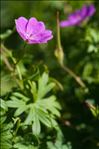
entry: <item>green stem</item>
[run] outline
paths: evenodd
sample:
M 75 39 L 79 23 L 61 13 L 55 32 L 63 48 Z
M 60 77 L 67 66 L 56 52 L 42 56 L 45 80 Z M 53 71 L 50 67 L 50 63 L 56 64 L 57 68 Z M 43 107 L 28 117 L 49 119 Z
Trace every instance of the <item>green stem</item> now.
M 60 50 L 62 48 L 61 43 L 60 31 L 59 22 L 59 12 L 57 12 L 57 39 L 58 49 Z
M 64 58 L 64 54 L 61 44 L 60 30 L 59 21 L 59 12 L 57 12 L 57 49 L 55 51 L 55 55 L 57 58 L 59 63 L 62 64 L 63 64 Z
M 15 58 L 12 57 L 12 59 L 16 67 L 18 74 L 20 80 L 22 80 L 22 77 L 20 69 L 18 65 L 17 63 L 16 65 L 16 61 Z
M 3 56 L 3 60 L 8 69 L 12 72 L 13 72 L 13 68 L 6 57 L 4 56 L 6 55 L 1 55 Z
M 67 74 L 71 74 L 69 75 L 72 76 L 81 87 L 86 88 L 86 86 L 79 76 L 78 76 L 70 69 L 66 66 L 62 65 L 61 64 L 61 68 L 65 71 L 69 73 Z

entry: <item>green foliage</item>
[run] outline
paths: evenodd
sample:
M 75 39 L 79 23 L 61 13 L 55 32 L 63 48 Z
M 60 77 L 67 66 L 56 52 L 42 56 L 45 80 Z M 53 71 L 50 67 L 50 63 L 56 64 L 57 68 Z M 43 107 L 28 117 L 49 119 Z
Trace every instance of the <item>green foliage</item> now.
M 37 149 L 37 147 L 35 147 L 32 145 L 28 145 L 28 146 L 18 143 L 14 145 L 14 148 L 17 149 Z
M 51 142 L 53 141 L 48 141 L 47 144 L 48 148 L 46 149 L 57 149 L 55 148 L 60 149 L 72 149 L 71 144 L 69 142 L 66 144 L 63 143 L 63 135 L 60 129 L 58 127 L 57 130 L 57 135 L 56 139 L 54 143 Z
M 4 100 L 0 98 L 0 116 L 3 116 L 8 110 L 8 108 Z
M 93 102 L 92 104 L 90 100 L 87 100 L 86 103 L 92 113 L 95 118 L 99 119 L 99 106 L 97 105 L 96 107 Z
M 82 74 L 84 79 L 87 81 L 88 81 L 89 85 L 91 83 L 99 83 L 99 72 L 98 65 L 93 64 L 90 62 L 88 62 L 84 68 L 83 73 L 84 74 Z
M 88 51 L 90 54 L 92 52 L 99 53 L 99 31 L 95 29 L 91 28 L 88 28 L 86 34 L 86 41 L 88 41 L 89 42 Z
M 26 133 L 23 137 L 21 136 L 16 135 L 18 136 L 14 138 L 13 148 L 16 149 L 29 149 L 27 148 L 32 149 L 38 149 L 38 146 L 35 146 L 33 141 L 29 141 L 28 139 L 29 135 L 29 133 L 27 139 L 26 137 L 25 139 Z M 33 137 L 32 135 L 31 137 Z M 33 140 L 32 138 L 31 140 Z
M 94 108 L 96 109 L 90 108 L 90 109 L 92 113 L 94 116 L 95 117 L 99 119 L 99 107 L 98 106 Z
M 59 103 L 56 101 L 56 97 L 54 95 L 48 96 L 47 95 L 52 89 L 55 85 L 53 82 L 49 82 L 49 77 L 47 73 L 43 73 L 41 77 L 39 78 L 37 83 L 29 80 L 27 85 L 26 83 L 26 87 L 28 91 L 29 89 L 33 97 L 30 98 L 26 96 L 21 93 L 17 92 L 13 93 L 10 98 L 11 100 L 6 101 L 7 106 L 12 108 L 16 108 L 17 109 L 14 114 L 15 117 L 19 116 L 24 113 L 26 114 L 25 121 L 24 119 L 23 125 L 31 125 L 32 127 L 32 131 L 34 135 L 39 135 L 41 131 L 41 123 L 42 123 L 47 127 L 51 128 L 52 127 L 56 127 L 57 125 L 57 121 L 56 123 L 55 117 L 60 117 L 60 113 L 59 112 L 60 108 L 61 108 Z
M 96 29 L 94 28 L 90 28 L 90 27 L 86 29 L 85 40 L 87 43 L 88 48 L 87 51 L 88 52 L 90 56 L 89 60 L 87 60 L 86 65 L 85 65 L 83 70 L 83 74 L 82 74 L 84 79 L 90 84 L 94 83 L 98 84 L 99 82 L 99 69 L 98 65 L 99 65 L 98 61 L 99 55 L 99 31 Z M 93 59 L 91 62 L 91 58 Z
M 10 149 L 12 147 L 12 143 L 11 139 L 12 139 L 11 129 L 13 125 L 10 123 L 9 124 L 5 123 L 4 123 L 6 118 L 5 117 L 1 117 L 0 120 L 0 137 L 1 135 L 0 141 L 0 145 L 1 149 Z
M 13 32 L 13 31 L 9 29 L 9 31 L 8 29 L 5 33 L 1 34 L 0 35 L 0 39 L 3 40 L 9 37 Z
M 6 122 L 6 116 L 5 115 L 8 110 L 8 108 L 5 101 L 2 99 L 0 99 L 0 147 L 3 149 L 10 149 L 12 147 L 12 143 L 11 138 L 12 140 L 12 135 L 11 130 L 13 126 L 11 122 L 8 124 Z
M 9 74 L 5 75 L 4 74 L 3 72 L 1 75 L 1 80 L 0 81 L 1 85 L 0 88 L 0 92 L 2 96 L 11 91 L 11 89 L 15 86 L 16 86 L 15 82 L 12 80 L 10 75 Z

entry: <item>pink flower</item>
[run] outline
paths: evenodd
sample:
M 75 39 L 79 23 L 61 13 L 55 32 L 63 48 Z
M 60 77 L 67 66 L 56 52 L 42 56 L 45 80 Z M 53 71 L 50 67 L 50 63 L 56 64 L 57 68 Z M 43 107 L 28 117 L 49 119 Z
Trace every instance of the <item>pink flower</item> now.
M 73 13 L 68 16 L 67 20 L 61 21 L 60 24 L 61 27 L 65 27 L 77 25 L 81 24 L 83 21 L 92 16 L 95 12 L 96 11 L 94 5 L 90 4 L 92 5 L 88 6 L 84 5 L 82 8 L 82 9 L 77 10 Z
M 19 18 L 15 20 L 16 28 L 17 31 L 23 40 L 27 42 L 29 44 L 36 44 L 43 43 L 47 43 L 47 41 L 52 39 L 53 37 L 52 32 L 51 30 L 47 30 L 45 27 L 45 24 L 43 22 L 39 21 L 37 21 L 37 19 L 33 17 L 34 18 L 30 18 L 28 21 L 27 19 L 23 17 L 19 17 Z

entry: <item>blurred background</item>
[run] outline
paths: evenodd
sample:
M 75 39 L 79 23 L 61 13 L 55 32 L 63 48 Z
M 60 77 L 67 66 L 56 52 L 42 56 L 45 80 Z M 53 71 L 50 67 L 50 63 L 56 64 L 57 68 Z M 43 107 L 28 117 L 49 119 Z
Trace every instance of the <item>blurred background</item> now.
M 51 0 L 43 1 L 44 0 L 38 1 L 24 1 L 9 1 L 1 1 L 1 34 L 5 33 L 9 29 L 13 29 L 15 25 L 15 21 L 18 17 L 23 16 L 27 18 L 35 17 L 39 20 L 44 22 L 46 24 L 46 28 L 51 29 L 53 32 L 54 38 L 46 44 L 38 45 L 27 45 L 28 51 L 24 59 L 24 69 L 30 70 L 29 73 L 32 74 L 32 72 L 30 69 L 31 65 L 45 65 L 49 68 L 50 76 L 58 80 L 63 86 L 64 90 L 58 90 L 57 95 L 61 103 L 63 108 L 61 112 L 63 120 L 65 120 L 63 124 L 60 121 L 60 126 L 63 132 L 65 140 L 63 141 L 69 141 L 72 143 L 73 149 L 99 149 L 99 121 L 95 118 L 93 116 L 90 110 L 85 106 L 85 101 L 88 101 L 96 106 L 99 105 L 99 4 L 98 0 L 89 1 L 85 0 L 79 1 L 72 1 L 68 0 L 62 1 L 49 1 Z M 72 77 L 65 72 L 61 69 L 54 54 L 55 50 L 57 46 L 56 29 L 56 14 L 58 10 L 60 14 L 60 20 L 64 20 L 69 14 L 77 9 L 79 9 L 85 4 L 90 4 L 92 3 L 95 5 L 96 11 L 95 15 L 90 18 L 84 25 L 77 27 L 73 27 L 61 28 L 61 40 L 65 56 L 65 64 L 77 74 L 79 75 L 88 87 L 88 91 L 82 90 Z M 23 42 L 16 31 L 4 41 L 5 46 L 12 51 L 14 56 L 17 57 L 23 53 L 20 52 L 20 48 L 23 44 Z M 1 74 L 2 89 L 0 90 L 3 97 L 6 93 L 11 90 L 13 86 L 12 82 L 8 80 L 7 72 L 4 67 Z

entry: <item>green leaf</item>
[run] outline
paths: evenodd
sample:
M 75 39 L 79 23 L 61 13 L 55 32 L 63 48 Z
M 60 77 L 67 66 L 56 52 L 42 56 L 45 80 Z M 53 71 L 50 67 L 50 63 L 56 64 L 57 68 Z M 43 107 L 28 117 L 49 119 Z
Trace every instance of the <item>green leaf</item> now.
M 0 100 L 1 108 L 2 108 L 7 111 L 8 109 L 6 103 L 3 99 L 0 98 Z
M 26 104 L 25 103 L 24 101 L 20 100 L 13 96 L 13 97 L 10 98 L 13 100 L 5 102 L 7 103 L 8 107 L 14 107 L 15 108 L 20 107 Z
M 33 134 L 37 136 L 38 135 L 40 134 L 41 128 L 39 119 L 37 114 L 35 113 L 34 117 L 34 121 L 32 127 Z
M 31 107 L 28 113 L 28 115 L 24 123 L 25 125 L 29 125 L 32 124 L 33 118 L 34 120 L 35 111 L 34 107 L 35 106 Z
M 39 109 L 37 112 L 38 117 L 41 122 L 48 127 L 51 127 L 52 126 L 51 123 L 50 119 L 48 114 L 43 111 L 44 110 Z
M 84 68 L 83 73 L 83 78 L 87 78 L 90 74 L 91 75 L 93 68 L 93 67 L 92 63 L 87 63 Z
M 7 106 L 13 108 L 17 108 L 17 109 L 14 115 L 17 116 L 18 116 L 24 112 L 26 109 L 27 111 L 28 106 L 27 108 L 25 101 L 23 101 L 19 99 L 18 99 L 14 96 L 9 97 L 13 100 L 10 101 L 6 101 Z
M 16 86 L 16 85 L 15 81 L 11 78 L 11 76 L 6 74 L 3 72 L 2 72 L 0 77 L 0 81 L 1 85 L 0 86 L 0 90 L 1 96 L 5 95 L 9 92 L 13 90 L 11 89 Z
M 32 129 L 34 135 L 39 135 L 41 131 L 41 123 L 47 127 L 53 128 L 54 126 L 54 129 L 57 124 L 56 120 L 57 119 L 55 118 L 60 116 L 60 112 L 59 111 L 61 108 L 60 104 L 57 102 L 56 97 L 52 95 L 50 96 L 47 95 L 48 92 L 51 91 L 55 84 L 56 83 L 50 82 L 49 81 L 49 77 L 47 73 L 43 73 L 43 74 L 39 79 L 37 82 L 32 81 L 28 80 L 28 84 L 27 82 L 28 88 L 25 88 L 28 90 L 27 93 L 30 91 L 31 95 L 32 94 L 31 98 L 27 96 L 22 94 L 23 93 L 17 92 L 13 93 L 10 98 L 10 100 L 6 101 L 7 106 L 11 108 L 15 108 L 16 110 L 14 114 L 15 117 L 19 116 L 18 117 L 21 119 L 22 115 L 20 114 L 24 113 L 24 119 L 22 119 L 23 123 L 21 124 L 25 126 L 28 125 L 30 125 Z M 43 97 L 46 96 L 46 98 Z M 26 92 L 25 93 L 26 95 Z
M 13 92 L 15 93 L 11 94 L 17 98 L 23 99 L 22 100 L 27 102 L 28 100 L 29 102 L 29 98 L 18 92 Z
M 13 146 L 15 149 L 39 149 L 33 145 L 28 144 L 27 146 L 27 144 L 17 143 Z
M 28 107 L 25 105 L 23 105 L 19 107 L 15 112 L 14 116 L 18 116 L 22 114 L 23 112 L 27 110 Z
M 43 75 L 39 78 L 38 85 L 38 99 L 40 99 L 44 97 L 55 85 L 55 83 L 48 83 L 49 80 L 48 75 L 47 73 L 43 73 Z
M 33 95 L 34 101 L 38 100 L 37 99 L 37 90 L 36 83 L 32 81 L 33 82 L 29 81 L 28 82 L 31 87 L 31 92 Z
M 94 52 L 97 53 L 98 52 L 98 48 L 95 46 L 91 44 L 90 44 L 88 48 L 88 53 Z
M 43 75 L 39 78 L 38 83 L 38 99 L 41 99 L 44 95 L 44 91 L 46 87 L 46 85 L 48 82 L 48 74 L 47 73 L 43 73 Z
M 0 35 L 0 39 L 3 40 L 10 36 L 13 32 L 13 30 L 8 29 L 5 33 L 1 34 Z
M 50 96 L 50 97 L 46 99 L 46 98 L 42 100 L 41 106 L 42 105 L 44 107 L 54 115 L 58 116 L 59 118 L 60 114 L 59 109 L 61 109 L 61 108 L 60 104 L 56 101 L 56 97 L 54 96 Z M 46 104 L 46 108 L 45 106 Z

